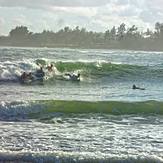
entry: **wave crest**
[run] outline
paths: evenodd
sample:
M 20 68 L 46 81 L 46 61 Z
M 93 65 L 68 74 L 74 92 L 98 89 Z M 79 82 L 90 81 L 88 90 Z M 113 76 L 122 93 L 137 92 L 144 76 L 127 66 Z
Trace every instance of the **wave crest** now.
M 77 73 L 79 72 L 86 81 L 90 78 L 93 79 L 97 79 L 97 78 L 101 79 L 101 77 L 107 77 L 110 79 L 108 80 L 115 79 L 121 79 L 126 80 L 130 78 L 131 79 L 136 79 L 134 78 L 141 79 L 151 78 L 154 79 L 163 78 L 163 70 L 159 68 L 157 69 L 153 68 L 153 67 L 122 64 L 116 64 L 108 62 L 82 62 L 84 61 L 72 62 L 73 61 L 66 62 L 58 61 L 56 62 L 52 60 L 40 59 L 39 59 L 32 61 L 28 61 L 13 63 L 3 63 L 0 73 L 0 80 L 1 82 L 12 81 L 19 81 L 18 79 L 23 72 L 34 72 L 40 67 L 38 66 L 43 66 L 48 80 L 53 80 L 64 79 L 64 74 L 68 72 L 73 73 Z M 55 64 L 54 65 L 54 73 L 49 74 L 45 68 L 46 64 L 47 65 L 51 63 Z
M 21 102 L 15 102 L 7 103 L 1 102 L 0 109 L 0 120 L 11 120 L 32 119 L 40 119 L 44 117 L 49 117 L 54 116 L 59 114 L 57 113 L 70 114 L 81 114 L 94 113 L 92 114 L 99 113 L 104 114 L 119 115 L 140 114 L 142 115 L 155 114 L 163 115 L 163 102 L 154 101 L 136 102 L 129 102 L 107 101 L 92 102 L 84 101 L 64 101 L 52 100 L 46 100 L 48 101 L 43 101 Z

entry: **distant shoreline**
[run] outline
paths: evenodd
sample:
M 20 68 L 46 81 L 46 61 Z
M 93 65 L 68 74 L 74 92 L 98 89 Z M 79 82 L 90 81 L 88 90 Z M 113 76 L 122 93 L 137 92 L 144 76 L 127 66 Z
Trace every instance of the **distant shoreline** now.
M 89 31 L 87 29 L 77 26 L 73 29 L 67 26 L 60 30 L 56 32 L 44 30 L 40 33 L 34 33 L 28 30 L 28 27 L 24 26 L 18 26 L 13 29 L 9 32 L 8 36 L 0 36 L 0 46 L 21 47 L 35 47 L 42 48 L 40 47 L 55 48 L 71 48 L 76 49 L 74 48 L 85 49 L 107 49 L 124 50 L 147 51 L 163 51 L 163 44 L 162 46 L 163 38 L 163 23 L 156 22 L 155 27 L 154 32 L 148 29 L 144 32 L 140 32 L 135 25 L 128 27 L 123 23 L 118 27 L 113 26 L 112 28 L 107 30 L 103 32 L 99 32 Z

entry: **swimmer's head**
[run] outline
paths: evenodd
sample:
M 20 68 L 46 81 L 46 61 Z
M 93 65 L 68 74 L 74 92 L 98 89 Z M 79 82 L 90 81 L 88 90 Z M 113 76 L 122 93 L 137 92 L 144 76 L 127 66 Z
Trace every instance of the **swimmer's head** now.
M 136 85 L 134 84 L 132 88 L 135 89 L 136 89 Z

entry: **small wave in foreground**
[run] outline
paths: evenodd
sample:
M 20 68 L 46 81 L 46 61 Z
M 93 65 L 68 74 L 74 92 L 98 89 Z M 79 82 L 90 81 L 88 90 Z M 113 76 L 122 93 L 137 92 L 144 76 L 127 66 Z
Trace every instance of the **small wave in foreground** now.
M 136 102 L 129 102 L 107 101 L 91 102 L 83 101 L 70 101 L 52 100 L 48 100 L 47 101 L 43 101 L 21 102 L 10 102 L 12 103 L 1 102 L 0 109 L 0 120 L 4 120 L 31 119 L 29 118 L 34 119 L 41 118 L 48 115 L 56 115 L 54 114 L 59 113 L 70 114 L 68 113 L 75 114 L 98 113 L 116 115 L 139 114 L 158 114 L 162 115 L 163 113 L 163 102 L 154 101 Z

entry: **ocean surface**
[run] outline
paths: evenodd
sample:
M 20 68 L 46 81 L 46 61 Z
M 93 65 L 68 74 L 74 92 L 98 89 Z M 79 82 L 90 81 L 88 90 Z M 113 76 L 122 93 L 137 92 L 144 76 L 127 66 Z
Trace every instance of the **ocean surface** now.
M 0 162 L 34 162 L 38 163 L 42 162 L 71 163 L 137 163 L 141 162 L 154 163 L 158 163 L 163 162 L 163 52 L 128 51 L 122 50 L 89 49 L 45 48 L 22 48 L 0 47 L 0 149 Z M 20 81 L 20 75 L 24 72 L 35 72 L 42 65 L 46 75 L 43 82 L 32 82 L 28 84 L 22 84 Z M 69 80 L 65 74 L 67 73 L 81 74 L 81 78 L 80 82 Z M 52 72 L 47 71 L 46 66 L 51 64 L 55 65 Z M 133 84 L 146 90 L 132 90 Z

